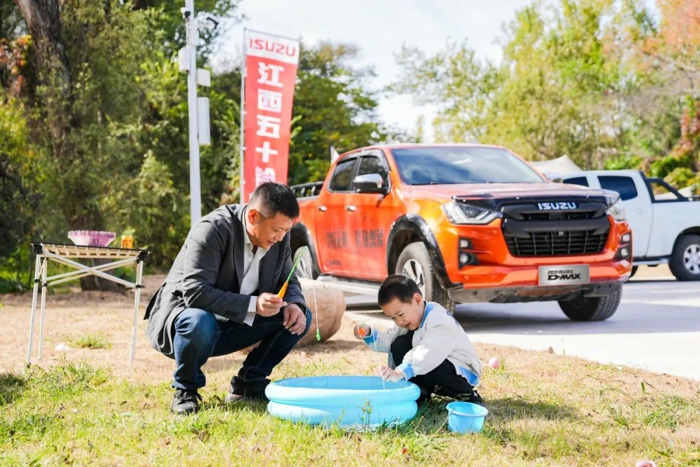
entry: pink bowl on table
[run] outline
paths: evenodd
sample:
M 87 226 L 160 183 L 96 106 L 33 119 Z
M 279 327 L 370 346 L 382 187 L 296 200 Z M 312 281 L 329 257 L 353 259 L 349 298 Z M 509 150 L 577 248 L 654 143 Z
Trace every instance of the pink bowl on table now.
M 68 237 L 75 245 L 88 246 L 92 246 L 107 247 L 116 237 L 116 232 L 102 231 L 78 230 L 68 231 Z

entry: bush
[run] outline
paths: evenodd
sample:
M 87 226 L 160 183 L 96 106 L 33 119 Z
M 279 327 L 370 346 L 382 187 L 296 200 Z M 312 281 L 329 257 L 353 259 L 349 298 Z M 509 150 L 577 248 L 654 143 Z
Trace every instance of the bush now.
M 695 185 L 696 187 L 695 191 L 697 191 L 697 187 L 700 183 L 700 178 L 690 169 L 686 167 L 677 167 L 663 179 L 666 181 L 666 182 L 680 189 L 688 186 Z
M 619 155 L 614 158 L 607 160 L 605 164 L 605 170 L 614 170 L 635 169 L 639 169 L 643 161 L 642 157 L 631 155 Z

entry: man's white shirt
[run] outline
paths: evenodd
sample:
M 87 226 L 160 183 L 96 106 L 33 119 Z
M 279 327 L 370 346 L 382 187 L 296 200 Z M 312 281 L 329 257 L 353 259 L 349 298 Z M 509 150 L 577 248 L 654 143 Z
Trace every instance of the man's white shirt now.
M 239 293 L 242 295 L 248 295 L 254 292 L 259 287 L 259 268 L 260 262 L 268 250 L 259 246 L 255 252 L 247 230 L 247 221 L 245 212 L 243 218 L 244 220 L 244 275 Z M 256 313 L 256 308 L 257 296 L 251 296 L 251 298 L 244 323 L 250 326 L 252 326 Z M 227 319 L 217 315 L 216 318 L 222 321 L 227 321 Z

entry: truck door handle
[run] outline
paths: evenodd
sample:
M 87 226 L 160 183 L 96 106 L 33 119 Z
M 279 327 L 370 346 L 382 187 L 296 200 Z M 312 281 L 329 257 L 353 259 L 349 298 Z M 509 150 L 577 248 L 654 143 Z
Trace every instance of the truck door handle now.
M 327 208 L 324 206 L 319 206 L 318 205 L 317 210 L 321 212 L 326 212 Z
M 345 207 L 345 210 L 350 212 L 354 212 L 356 211 L 356 207 L 351 205 Z

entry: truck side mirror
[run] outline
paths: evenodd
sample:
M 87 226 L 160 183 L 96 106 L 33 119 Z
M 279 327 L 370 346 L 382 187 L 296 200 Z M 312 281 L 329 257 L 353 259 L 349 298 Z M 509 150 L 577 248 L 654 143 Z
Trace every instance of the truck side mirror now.
M 377 173 L 361 175 L 354 178 L 353 182 L 355 191 L 358 193 L 379 193 L 386 194 L 389 188 L 384 186 L 383 179 L 381 175 Z

